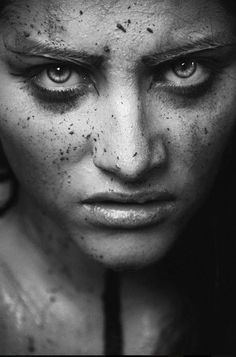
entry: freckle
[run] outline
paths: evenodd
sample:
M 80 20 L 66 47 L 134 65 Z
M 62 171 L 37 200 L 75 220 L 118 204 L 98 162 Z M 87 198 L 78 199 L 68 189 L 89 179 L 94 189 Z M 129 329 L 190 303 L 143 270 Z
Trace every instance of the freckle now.
M 170 128 L 167 128 L 167 131 L 170 131 Z
M 118 29 L 125 33 L 126 33 L 126 29 L 119 23 L 118 22 L 117 27 Z
M 83 15 L 83 11 L 81 9 L 80 11 L 80 15 Z
M 107 151 L 104 147 L 104 153 L 108 152 Z
M 24 35 L 26 38 L 30 37 L 30 33 L 25 31 L 24 30 Z
M 129 18 L 128 20 L 128 24 L 131 24 L 131 20 Z
M 207 128 L 204 129 L 205 135 L 209 134 L 208 133 L 208 132 Z
M 117 160 L 119 160 L 119 156 L 117 156 Z
M 30 117 L 27 117 L 28 122 L 30 119 Z
M 91 134 L 88 134 L 86 137 L 87 141 L 91 136 Z
M 111 178 L 111 182 L 115 181 L 114 180 L 114 178 Z
M 148 27 L 147 30 L 149 33 L 153 33 L 153 30 L 152 29 Z
M 69 134 L 72 135 L 74 134 L 74 131 L 70 131 Z
M 136 157 L 138 153 L 136 151 L 135 154 L 134 153 L 133 157 Z
M 109 53 L 110 53 L 110 49 L 109 46 L 105 45 L 107 46 L 104 46 L 104 52 Z
M 95 141 L 93 142 L 97 142 L 97 139 L 96 138 L 92 139 Z
M 76 151 L 77 149 L 77 147 L 74 147 L 73 150 Z

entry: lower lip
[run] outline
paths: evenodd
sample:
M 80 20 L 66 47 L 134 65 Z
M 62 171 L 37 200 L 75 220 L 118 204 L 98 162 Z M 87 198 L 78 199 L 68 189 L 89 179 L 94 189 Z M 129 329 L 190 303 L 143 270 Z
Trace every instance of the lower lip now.
M 106 226 L 110 228 L 123 229 L 132 229 L 151 226 L 162 223 L 170 216 L 174 209 L 174 201 L 154 201 L 149 203 L 141 204 L 109 203 L 99 203 L 83 204 L 83 209 L 85 210 L 85 214 L 88 221 L 93 224 L 99 226 Z

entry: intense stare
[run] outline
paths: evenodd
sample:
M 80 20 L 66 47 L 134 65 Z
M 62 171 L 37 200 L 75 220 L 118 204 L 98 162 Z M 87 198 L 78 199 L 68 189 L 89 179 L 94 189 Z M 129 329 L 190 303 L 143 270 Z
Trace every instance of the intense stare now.
M 216 174 L 224 148 L 234 125 L 236 104 L 235 59 L 235 40 L 231 18 L 217 1 L 136 1 L 89 2 L 77 1 L 13 1 L 5 10 L 1 23 L 1 63 L 0 137 L 5 154 L 19 183 L 21 215 L 25 216 L 24 225 L 30 226 L 36 236 L 49 234 L 68 237 L 76 246 L 77 252 L 109 266 L 142 266 L 158 260 L 166 254 L 203 200 Z

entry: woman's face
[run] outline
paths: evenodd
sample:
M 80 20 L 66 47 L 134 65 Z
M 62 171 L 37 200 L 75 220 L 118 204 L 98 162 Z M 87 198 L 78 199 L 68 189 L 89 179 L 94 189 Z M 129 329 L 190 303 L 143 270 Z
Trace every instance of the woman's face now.
M 200 0 L 164 1 L 148 0 L 85 1 L 79 0 L 23 0 L 14 2 L 1 26 L 0 51 L 0 137 L 4 150 L 22 189 L 22 197 L 27 196 L 27 204 L 45 215 L 69 237 L 73 239 L 82 251 L 105 264 L 114 266 L 141 265 L 160 259 L 172 245 L 191 216 L 203 199 L 215 175 L 221 155 L 234 125 L 236 109 L 236 83 L 235 79 L 236 61 L 233 46 L 234 40 L 232 21 L 216 1 Z

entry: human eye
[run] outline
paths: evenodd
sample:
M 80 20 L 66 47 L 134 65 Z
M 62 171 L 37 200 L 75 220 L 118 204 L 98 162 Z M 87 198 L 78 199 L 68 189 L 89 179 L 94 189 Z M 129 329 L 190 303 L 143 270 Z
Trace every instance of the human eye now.
M 193 95 L 195 96 L 204 94 L 205 92 L 210 86 L 215 76 L 219 71 L 222 66 L 217 59 L 200 57 L 183 57 L 176 60 L 170 61 L 159 66 L 155 72 L 153 78 L 153 83 L 158 86 L 163 88 L 171 93 L 178 95 L 182 95 L 189 96 Z
M 33 95 L 40 100 L 46 103 L 69 104 L 76 101 L 96 88 L 91 74 L 87 68 L 84 68 L 71 64 L 57 62 L 53 63 L 41 64 L 26 69 L 19 75 L 26 80 L 26 82 L 33 92 Z

